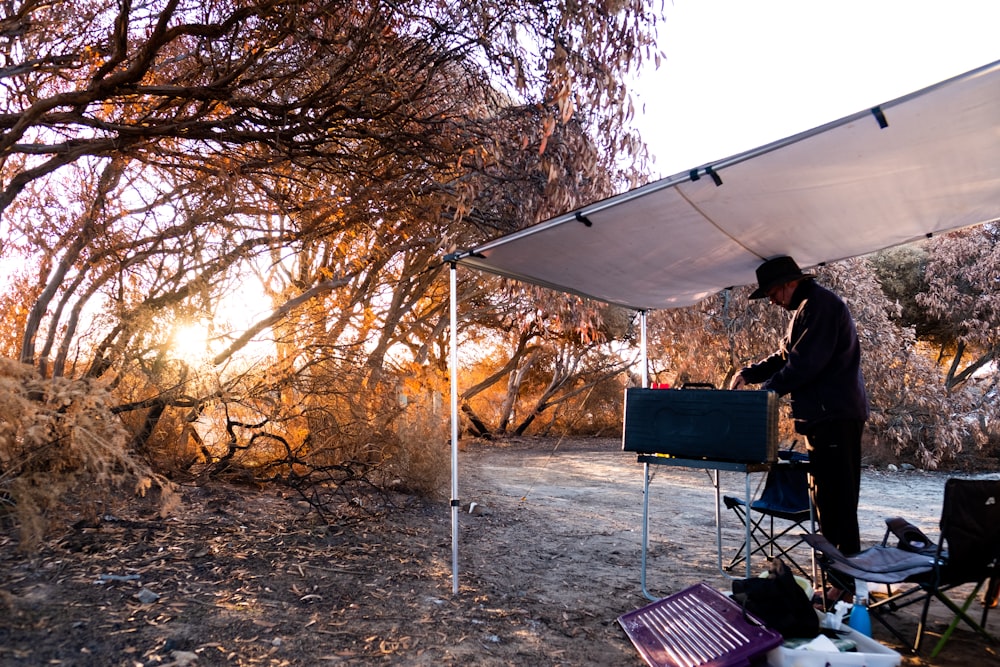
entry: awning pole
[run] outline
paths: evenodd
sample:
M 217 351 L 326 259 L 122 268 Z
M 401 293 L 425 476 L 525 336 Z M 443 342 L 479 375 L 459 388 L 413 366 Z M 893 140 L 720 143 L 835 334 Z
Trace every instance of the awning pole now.
M 649 387 L 649 380 L 647 340 L 647 311 L 643 309 L 640 313 L 640 334 L 641 356 L 641 366 L 642 370 L 641 381 L 641 385 L 644 389 Z
M 648 592 L 647 581 L 647 563 L 649 520 L 649 490 L 651 479 L 650 463 L 643 462 L 643 501 L 642 524 L 641 553 L 641 565 L 640 582 L 643 595 L 648 599 L 654 601 L 660 599 Z M 649 387 L 647 336 L 647 311 L 643 309 L 640 313 L 640 341 L 641 385 L 644 389 Z
M 456 277 L 457 271 L 456 262 L 451 262 L 450 267 L 450 392 L 451 414 L 451 502 L 452 524 L 452 560 L 453 594 L 457 596 L 459 589 L 458 556 L 458 519 L 459 513 L 458 486 L 458 447 L 459 425 L 458 402 L 457 315 L 457 282 Z

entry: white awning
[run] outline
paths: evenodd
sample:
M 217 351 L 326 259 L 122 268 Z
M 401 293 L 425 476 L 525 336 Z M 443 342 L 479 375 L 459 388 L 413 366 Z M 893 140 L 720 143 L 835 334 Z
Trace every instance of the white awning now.
M 458 593 L 458 435 L 456 265 L 461 265 L 642 311 L 691 305 L 727 287 L 755 283 L 755 268 L 765 259 L 784 254 L 792 255 L 802 268 L 861 255 L 950 230 L 1000 219 L 1000 61 L 969 73 L 790 138 L 668 178 L 582 208 L 476 247 L 449 255 L 451 283 L 451 427 L 453 592 Z
M 791 254 L 804 269 L 890 247 L 950 230 L 1000 219 L 1000 60 L 966 74 L 778 142 L 682 173 L 596 203 L 446 258 L 461 265 L 640 310 L 680 307 L 692 304 L 727 287 L 755 283 L 755 269 L 765 258 Z

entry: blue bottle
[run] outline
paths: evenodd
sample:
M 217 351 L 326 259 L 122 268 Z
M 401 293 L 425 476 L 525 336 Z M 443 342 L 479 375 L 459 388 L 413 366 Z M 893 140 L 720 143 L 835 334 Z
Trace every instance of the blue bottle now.
M 872 636 L 872 630 L 870 614 L 868 607 L 869 602 L 867 582 L 856 580 L 855 585 L 855 593 L 854 600 L 848 620 L 848 625 L 856 631 L 868 637 Z

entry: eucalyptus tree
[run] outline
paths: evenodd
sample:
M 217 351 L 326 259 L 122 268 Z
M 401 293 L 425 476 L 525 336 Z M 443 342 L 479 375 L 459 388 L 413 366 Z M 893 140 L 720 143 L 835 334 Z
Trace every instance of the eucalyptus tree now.
M 942 359 L 950 358 L 945 380 L 946 387 L 951 390 L 968 381 L 978 373 L 983 373 L 991 379 L 991 388 L 997 385 L 997 373 L 989 371 L 995 364 L 1000 348 L 1000 282 L 997 275 L 1000 270 L 1000 228 L 996 222 L 958 231 L 935 239 L 926 245 L 927 256 L 924 274 L 924 289 L 916 293 L 916 300 L 936 322 Z
M 595 393 L 601 398 L 610 389 L 620 403 L 624 378 L 639 356 L 630 344 L 636 337 L 634 314 L 620 307 L 585 300 L 575 296 L 498 279 L 499 287 L 468 295 L 466 301 L 471 312 L 467 327 L 477 352 L 475 372 L 461 388 L 460 400 L 469 433 L 489 437 L 511 433 L 521 435 L 531 428 L 538 430 L 537 421 L 548 411 L 546 423 L 557 421 L 556 411 L 583 412 L 589 397 Z
M 5 3 L 0 22 L 0 254 L 25 268 L 12 273 L 5 304 L 18 305 L 2 345 L 45 374 L 102 379 L 115 389 L 139 449 L 148 443 L 170 408 L 180 408 L 174 419 L 189 425 L 212 406 L 226 413 L 226 457 L 246 444 L 234 424 L 261 424 L 292 413 L 299 421 L 267 436 L 286 443 L 315 439 L 317 420 L 301 419 L 301 396 L 340 386 L 342 396 L 379 395 L 351 406 L 370 432 L 382 432 L 396 383 L 422 368 L 441 370 L 444 328 L 439 259 L 447 250 L 525 225 L 636 183 L 643 147 L 626 125 L 632 109 L 624 80 L 644 60 L 655 59 L 656 12 L 639 0 L 594 2 L 385 2 L 229 0 L 121 0 L 28 0 Z M 209 321 L 218 340 L 207 363 L 215 375 L 195 383 L 193 364 L 176 353 L 176 325 L 185 318 Z M 237 365 L 235 358 L 266 332 L 273 339 L 271 351 Z M 256 319 L 230 324 L 223 321 L 233 298 Z

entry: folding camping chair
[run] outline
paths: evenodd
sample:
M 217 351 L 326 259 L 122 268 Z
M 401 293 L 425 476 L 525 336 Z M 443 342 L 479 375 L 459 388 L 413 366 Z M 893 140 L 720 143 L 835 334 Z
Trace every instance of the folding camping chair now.
M 764 487 L 759 499 L 750 502 L 749 511 L 746 500 L 733 496 L 724 496 L 723 500 L 726 507 L 734 512 L 744 527 L 749 520 L 751 541 L 750 555 L 763 554 L 769 558 L 780 557 L 811 581 L 815 574 L 805 569 L 793 558 L 791 551 L 805 542 L 801 532 L 815 532 L 815 518 L 810 498 L 807 468 L 808 455 L 790 450 L 778 451 L 779 463 L 773 465 L 766 475 Z M 745 539 L 728 565 L 730 571 L 746 560 L 748 546 Z
M 992 594 L 1000 572 L 1000 480 L 970 480 L 950 479 L 946 482 L 940 523 L 940 540 L 931 548 L 930 539 L 913 541 L 904 537 L 896 547 L 887 545 L 889 533 L 899 534 L 891 522 L 883 543 L 851 556 L 844 555 L 819 534 L 807 535 L 804 539 L 824 556 L 819 562 L 824 571 L 840 572 L 864 581 L 891 585 L 888 597 L 875 601 L 870 607 L 870 614 L 906 645 L 907 640 L 885 617 L 913 603 L 923 603 L 912 651 L 918 652 L 925 632 L 930 601 L 938 598 L 955 616 L 931 653 L 936 658 L 961 620 L 991 642 L 997 641 L 985 628 Z M 968 615 L 969 607 L 986 581 L 990 581 L 981 618 L 978 622 Z M 964 584 L 975 584 L 960 607 L 947 593 Z M 896 592 L 891 591 L 893 585 L 900 585 Z

